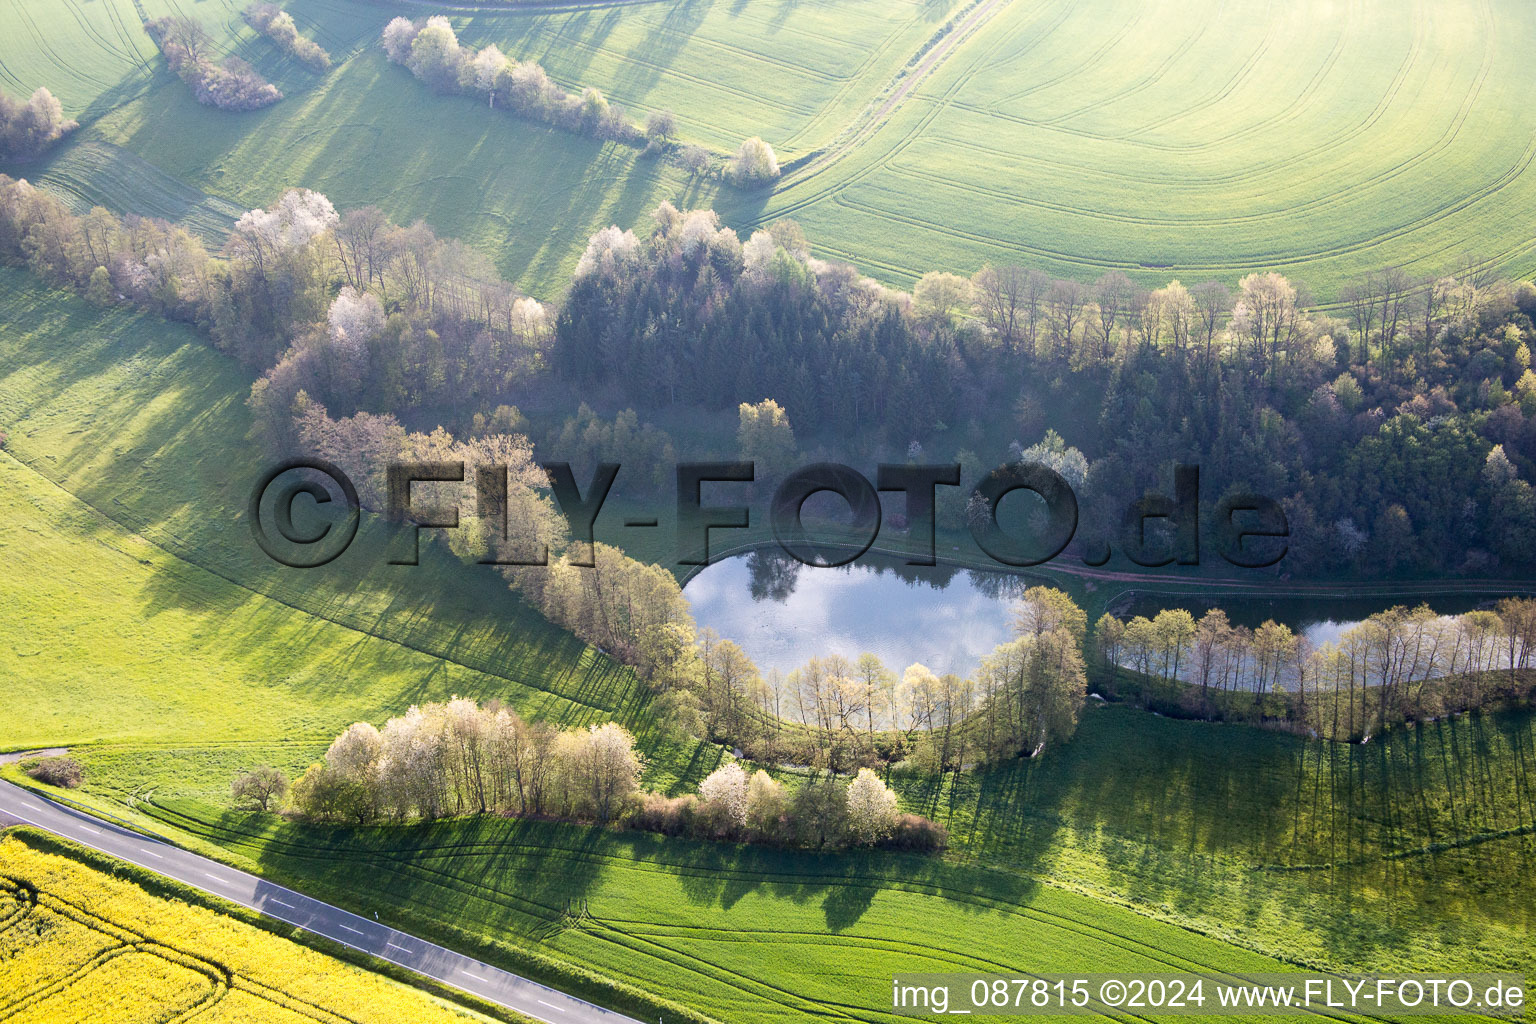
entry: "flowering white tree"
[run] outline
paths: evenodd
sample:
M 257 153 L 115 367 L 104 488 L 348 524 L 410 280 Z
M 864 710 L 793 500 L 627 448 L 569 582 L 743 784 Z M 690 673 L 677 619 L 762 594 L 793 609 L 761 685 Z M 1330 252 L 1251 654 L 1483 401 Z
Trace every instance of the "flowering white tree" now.
M 739 185 L 753 185 L 775 180 L 780 174 L 780 168 L 772 147 L 762 139 L 754 136 L 743 141 L 737 152 L 727 163 L 727 175 Z
M 542 348 L 549 339 L 552 327 L 549 312 L 543 304 L 530 297 L 518 297 L 512 305 L 509 321 L 511 332 L 525 344 L 534 348 Z
M 610 226 L 599 231 L 590 238 L 589 243 L 578 263 L 573 276 L 580 279 L 597 272 L 610 273 L 637 257 L 639 250 L 639 241 L 632 231 L 620 229 L 616 226 Z
M 729 227 L 722 227 L 715 211 L 706 209 L 688 211 L 681 215 L 681 228 L 675 233 L 681 253 L 686 257 L 695 258 L 702 252 L 723 254 L 728 259 L 741 259 L 742 247 L 738 236 Z
M 391 61 L 398 63 L 404 63 L 410 55 L 411 48 L 419 29 L 408 19 L 403 17 L 394 17 L 383 30 L 382 45 Z
M 480 91 L 489 93 L 494 87 L 498 76 L 507 66 L 509 61 L 496 45 L 490 44 L 483 48 L 470 62 L 476 86 Z
M 237 221 L 228 243 L 232 255 L 249 263 L 262 273 L 275 261 L 280 261 L 306 249 L 309 244 L 339 224 L 339 216 L 329 199 L 323 194 L 306 189 L 288 189 L 270 208 L 249 211 Z
M 894 829 L 898 815 L 896 795 L 869 768 L 861 768 L 847 789 L 848 815 L 848 830 L 856 841 L 863 844 L 873 844 L 890 835 Z
M 755 231 L 743 247 L 744 276 L 756 284 L 766 283 L 770 278 L 772 265 L 777 246 L 771 234 L 766 231 Z
M 609 821 L 626 796 L 638 789 L 641 765 L 634 751 L 634 738 L 625 728 L 613 722 L 590 726 L 588 732 L 562 734 L 557 750 L 568 800 L 574 810 L 591 812 L 599 821 Z
M 1483 480 L 1495 488 L 1518 478 L 1518 472 L 1508 457 L 1502 444 L 1495 444 L 1486 457 L 1482 473 Z
M 372 293 L 359 293 L 350 286 L 344 286 L 330 307 L 327 318 L 330 339 L 335 346 L 349 357 L 361 356 L 367 341 L 382 330 L 385 324 L 384 311 L 378 299 Z
M 381 749 L 381 739 L 379 731 L 370 723 L 358 722 L 353 724 L 332 742 L 325 756 L 326 765 L 348 781 L 367 782 L 371 780 Z
M 1067 445 L 1063 438 L 1053 430 L 1048 430 L 1040 442 L 1019 451 L 1016 461 L 1023 463 L 1037 463 L 1045 466 L 1062 476 L 1075 491 L 1081 490 L 1086 482 L 1088 471 L 1088 464 L 1085 456 L 1079 449 Z
M 727 820 L 733 825 L 739 827 L 746 824 L 748 800 L 748 777 L 739 764 L 733 762 L 717 769 L 702 781 L 699 787 L 699 797 L 706 802 L 718 803 L 723 809 Z

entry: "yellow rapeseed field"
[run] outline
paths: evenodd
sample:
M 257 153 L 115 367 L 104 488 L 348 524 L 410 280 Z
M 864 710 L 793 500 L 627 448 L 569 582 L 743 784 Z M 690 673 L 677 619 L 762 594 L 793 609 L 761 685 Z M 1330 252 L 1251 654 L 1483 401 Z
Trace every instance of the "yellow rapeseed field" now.
M 69 1024 L 82 1021 L 121 1024 L 179 1019 L 195 1010 L 200 1024 L 278 1024 L 410 1021 L 417 1024 L 485 1019 L 448 1005 L 410 987 L 337 960 L 207 908 L 153 895 L 137 885 L 63 856 L 34 849 L 19 836 L 0 836 L 0 1019 L 7 1024 Z

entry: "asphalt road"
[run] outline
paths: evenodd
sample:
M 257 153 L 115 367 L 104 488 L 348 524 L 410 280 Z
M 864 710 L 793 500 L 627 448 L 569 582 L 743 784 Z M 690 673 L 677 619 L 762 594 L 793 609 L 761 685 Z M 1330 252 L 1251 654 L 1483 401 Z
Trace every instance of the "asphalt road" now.
M 8 783 L 0 782 L 0 819 L 30 824 L 91 848 L 213 894 L 286 923 L 368 953 L 491 1002 L 552 1024 L 641 1024 L 633 1019 L 510 973 L 198 855 L 46 799 Z

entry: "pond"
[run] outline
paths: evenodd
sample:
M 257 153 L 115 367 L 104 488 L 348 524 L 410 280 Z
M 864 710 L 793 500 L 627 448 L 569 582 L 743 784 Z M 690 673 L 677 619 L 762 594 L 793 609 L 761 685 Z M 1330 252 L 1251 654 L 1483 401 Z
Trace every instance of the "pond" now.
M 1008 594 L 1020 592 L 1031 581 L 1001 573 L 970 573 L 946 568 L 860 563 L 838 568 L 809 567 L 785 558 L 760 552 L 716 561 L 687 582 L 685 592 L 698 623 L 739 644 L 762 671 L 789 672 L 814 656 L 840 654 L 852 659 L 871 651 L 897 672 L 918 661 L 938 673 L 968 674 L 991 649 L 1009 639 L 1012 616 Z
M 1012 599 L 1042 579 L 1011 573 L 938 567 L 910 567 L 896 561 L 862 559 L 857 564 L 836 568 L 807 567 L 775 552 L 758 552 L 724 559 L 705 568 L 685 585 L 697 623 L 739 644 L 763 672 L 790 672 L 813 656 L 875 654 L 897 673 L 916 661 L 939 673 L 969 674 L 993 648 L 1011 637 Z M 1220 602 L 1234 623 L 1252 627 L 1270 618 L 1304 634 L 1315 647 L 1334 639 L 1365 617 L 1394 604 L 1419 604 L 1419 597 L 1330 600 L 1241 598 Z M 1165 607 L 1187 607 L 1197 618 L 1212 605 L 1186 597 L 1145 597 L 1130 602 L 1119 614 L 1152 616 Z M 1461 596 L 1432 599 L 1435 610 L 1452 615 L 1479 606 L 1479 599 Z

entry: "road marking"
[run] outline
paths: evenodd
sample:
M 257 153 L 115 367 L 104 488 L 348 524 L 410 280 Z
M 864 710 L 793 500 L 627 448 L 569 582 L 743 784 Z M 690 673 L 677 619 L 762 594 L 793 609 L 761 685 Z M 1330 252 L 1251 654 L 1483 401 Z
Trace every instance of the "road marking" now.
M 403 952 L 409 953 L 412 951 L 407 948 L 399 945 L 392 942 L 388 942 L 386 947 L 400 950 Z
M 102 834 L 101 830 L 87 825 L 78 824 L 78 827 L 84 830 L 98 835 Z
M 157 859 L 164 859 L 162 855 L 149 850 L 144 850 L 139 852 L 141 852 L 148 856 L 153 857 Z
M 339 927 L 354 934 L 360 935 L 364 935 L 364 932 L 344 924 L 339 924 Z
M 17 818 L 24 822 L 63 836 L 65 833 L 61 832 L 59 825 L 48 825 L 22 814 L 16 810 L 4 807 L 5 813 Z M 241 906 L 260 912 L 267 902 L 275 903 L 290 909 L 296 909 L 294 905 L 274 897 L 270 897 L 259 905 L 247 903 L 237 898 L 231 898 Z M 493 979 L 472 973 L 466 970 L 459 969 L 456 973 L 461 974 L 478 981 L 489 984 Z M 432 978 L 439 980 L 436 975 L 430 974 L 425 970 L 407 965 L 404 965 L 410 970 L 425 977 Z M 605 1013 L 612 1013 L 594 1004 L 588 1004 L 583 1001 L 573 997 L 573 1001 L 581 1005 L 591 1006 L 598 1011 Z M 537 1000 L 543 1005 L 561 1012 L 566 1012 L 566 1008 L 547 1003 L 542 1000 Z M 203 872 L 207 877 L 232 884 L 231 880 L 223 878 L 208 872 Z M 499 1005 L 515 1008 L 510 1004 L 494 996 L 489 997 Z M 523 1013 L 538 1020 L 544 1020 L 546 1019 L 523 1009 Z M 618 1020 L 629 1022 L 629 1024 L 640 1024 L 631 1018 L 619 1016 Z M 315 934 L 321 934 L 312 927 L 302 926 L 305 930 Z M 529 979 L 521 978 L 516 975 L 510 975 L 514 980 L 526 982 Z M 7 784 L 0 783 L 0 791 L 9 788 Z M 429 949 L 438 948 L 427 944 Z M 176 878 L 181 876 L 173 875 L 166 876 Z M 395 948 L 399 948 L 403 949 L 404 947 L 395 946 Z M 184 865 L 181 870 L 187 870 Z
M 226 884 L 233 884 L 231 880 L 205 871 L 203 874 L 207 877 Z

